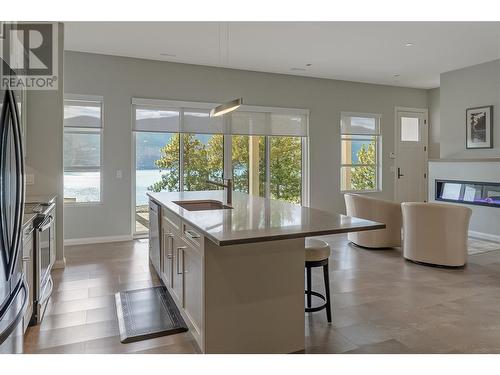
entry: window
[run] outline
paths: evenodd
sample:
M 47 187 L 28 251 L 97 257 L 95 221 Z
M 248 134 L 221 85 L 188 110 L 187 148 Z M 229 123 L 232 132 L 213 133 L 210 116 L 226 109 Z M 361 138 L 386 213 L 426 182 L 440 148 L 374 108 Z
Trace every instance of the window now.
M 380 167 L 380 159 L 379 154 L 381 138 L 380 131 L 380 115 L 369 114 L 341 113 L 341 165 L 340 169 L 341 187 L 341 191 L 372 191 L 380 189 L 379 173 Z
M 210 118 L 208 113 L 215 104 L 139 99 L 132 99 L 134 117 L 133 128 L 135 151 L 135 234 L 145 233 L 148 229 L 147 191 L 188 191 L 221 189 L 215 185 L 207 184 L 207 180 L 221 181 L 224 176 L 232 176 L 234 191 L 297 203 L 304 202 L 305 192 L 303 188 L 305 175 L 303 171 L 308 120 L 307 111 L 301 110 L 242 106 L 238 111 L 224 117 Z
M 266 193 L 266 137 L 262 136 L 236 135 L 232 135 L 232 172 L 235 191 L 243 192 L 249 194 L 264 197 Z
M 221 181 L 223 176 L 224 154 L 224 136 L 221 134 L 202 134 L 182 133 L 183 165 L 183 190 L 188 191 L 211 190 L 216 190 L 220 188 L 212 184 L 208 184 L 206 180 L 217 181 Z
M 67 96 L 64 102 L 64 202 L 69 203 L 94 203 L 101 202 L 101 147 L 102 125 L 102 97 L 79 97 Z
M 135 232 L 147 232 L 149 225 L 148 198 L 146 194 L 148 190 L 161 191 L 179 191 L 179 133 L 167 133 L 143 131 L 144 132 L 135 132 L 134 136 L 135 140 L 135 202 L 136 206 L 135 219 Z
M 294 137 L 274 136 L 270 138 L 270 191 L 272 199 L 279 199 L 288 201 L 294 203 L 301 203 L 302 179 L 302 141 L 300 137 Z
M 419 118 L 415 117 L 401 117 L 401 141 L 408 142 L 419 142 L 420 139 L 419 134 Z

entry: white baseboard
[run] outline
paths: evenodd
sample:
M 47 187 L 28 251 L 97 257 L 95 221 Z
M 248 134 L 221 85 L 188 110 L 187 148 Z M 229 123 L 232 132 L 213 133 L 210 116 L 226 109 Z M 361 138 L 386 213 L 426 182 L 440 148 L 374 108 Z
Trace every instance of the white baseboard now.
M 491 241 L 500 242 L 500 235 L 497 235 L 486 233 L 474 231 L 469 231 L 468 233 L 470 237 L 474 237 L 479 239 Z
M 52 269 L 64 269 L 66 265 L 66 259 L 64 256 L 63 259 L 57 260 L 54 263 L 52 267 Z
M 122 236 L 116 236 L 94 237 L 85 238 L 67 239 L 64 240 L 64 246 L 91 244 L 103 243 L 114 242 L 129 241 L 133 240 L 133 235 L 124 235 Z

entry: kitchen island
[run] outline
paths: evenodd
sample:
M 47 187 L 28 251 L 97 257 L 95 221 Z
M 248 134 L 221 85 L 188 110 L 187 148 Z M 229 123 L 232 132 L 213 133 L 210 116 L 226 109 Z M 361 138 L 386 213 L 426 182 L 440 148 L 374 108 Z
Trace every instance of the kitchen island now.
M 148 193 L 150 200 L 150 261 L 173 297 L 202 352 L 207 353 L 286 353 L 303 351 L 305 339 L 304 287 L 305 237 L 385 228 L 384 224 L 361 219 L 328 213 L 320 210 L 235 192 L 231 206 L 223 206 L 223 191 L 201 191 L 197 192 L 174 192 Z

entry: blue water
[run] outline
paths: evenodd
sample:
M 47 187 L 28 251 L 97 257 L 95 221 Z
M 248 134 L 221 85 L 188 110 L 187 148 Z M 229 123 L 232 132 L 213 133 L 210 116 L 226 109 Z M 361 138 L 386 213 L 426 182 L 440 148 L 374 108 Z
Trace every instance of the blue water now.
M 148 187 L 161 180 L 161 175 L 169 172 L 160 170 L 136 170 L 136 205 L 143 205 L 147 204 L 148 200 L 146 193 L 148 192 Z
M 101 185 L 99 172 L 78 172 L 70 173 L 66 172 L 64 176 L 64 194 L 65 198 L 76 198 L 76 202 L 99 202 L 100 190 Z M 168 171 L 161 171 L 157 169 L 151 170 L 136 170 L 136 205 L 146 205 L 148 201 L 148 198 L 146 194 L 148 191 L 148 187 L 161 180 L 161 175 L 168 173 Z M 244 171 L 244 169 L 234 171 L 235 175 L 241 175 Z
M 66 172 L 64 176 L 64 197 L 73 199 L 77 202 L 83 203 L 84 202 L 99 202 L 100 198 L 101 181 L 100 172 L 74 172 L 70 173 Z M 161 180 L 161 174 L 168 173 L 165 171 L 161 172 L 157 169 L 153 170 L 137 170 L 136 175 L 136 205 L 146 205 L 148 200 L 146 193 L 149 186 L 156 182 Z

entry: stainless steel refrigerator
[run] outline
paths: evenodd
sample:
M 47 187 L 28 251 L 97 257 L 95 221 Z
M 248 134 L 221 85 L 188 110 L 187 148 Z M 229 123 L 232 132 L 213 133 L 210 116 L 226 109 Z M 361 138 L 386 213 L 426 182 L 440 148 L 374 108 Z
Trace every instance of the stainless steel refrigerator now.
M 18 110 L 20 103 L 17 95 L 13 90 L 0 88 L 0 227 L 0 353 L 18 353 L 23 351 L 23 317 L 28 301 L 28 293 L 22 270 L 22 226 L 24 207 L 25 186 L 24 181 L 24 159 L 20 119 Z

